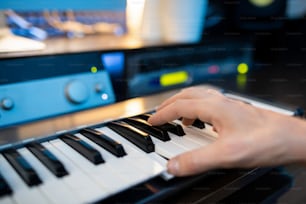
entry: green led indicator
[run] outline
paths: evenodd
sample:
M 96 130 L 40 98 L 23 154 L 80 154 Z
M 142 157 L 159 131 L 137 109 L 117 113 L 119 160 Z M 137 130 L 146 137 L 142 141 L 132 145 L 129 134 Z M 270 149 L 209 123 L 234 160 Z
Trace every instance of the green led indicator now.
M 237 66 L 237 70 L 239 74 L 246 74 L 248 72 L 249 68 L 247 64 L 245 63 L 241 63 Z
M 91 72 L 94 73 L 95 73 L 99 70 L 98 69 L 96 66 L 92 66 L 91 68 Z
M 275 0 L 249 0 L 251 3 L 258 7 L 265 7 L 269 6 L 273 3 L 274 3 Z

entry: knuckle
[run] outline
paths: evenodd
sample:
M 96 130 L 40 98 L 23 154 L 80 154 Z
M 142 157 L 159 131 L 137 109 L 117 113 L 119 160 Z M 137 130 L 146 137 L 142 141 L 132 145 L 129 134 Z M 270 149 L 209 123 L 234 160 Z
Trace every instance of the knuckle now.
M 184 89 L 183 88 L 182 93 L 191 94 L 198 93 L 198 91 L 199 93 L 198 88 L 194 87 L 189 87 Z

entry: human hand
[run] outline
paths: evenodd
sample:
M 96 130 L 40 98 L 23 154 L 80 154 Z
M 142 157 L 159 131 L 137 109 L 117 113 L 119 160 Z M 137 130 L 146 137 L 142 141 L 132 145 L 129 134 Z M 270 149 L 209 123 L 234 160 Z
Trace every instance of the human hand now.
M 177 176 L 182 176 L 195 174 L 217 168 L 246 168 L 262 166 L 270 166 L 306 160 L 306 123 L 300 119 L 279 114 L 271 111 L 260 109 L 245 103 L 227 98 L 217 91 L 209 89 L 197 87 L 194 87 L 185 89 L 163 102 L 154 114 L 147 121 L 153 125 L 159 125 L 183 117 L 183 125 L 191 125 L 194 119 L 199 119 L 205 122 L 212 124 L 219 136 L 217 140 L 210 145 L 194 150 L 187 152 L 170 159 L 168 163 L 168 171 Z

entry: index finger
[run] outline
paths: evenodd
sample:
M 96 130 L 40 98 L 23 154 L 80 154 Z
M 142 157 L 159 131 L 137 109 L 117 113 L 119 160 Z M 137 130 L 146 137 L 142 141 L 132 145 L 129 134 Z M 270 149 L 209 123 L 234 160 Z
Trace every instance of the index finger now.
M 214 124 L 214 119 L 221 116 L 221 108 L 220 100 L 211 99 L 211 98 L 209 99 L 181 99 L 169 104 L 161 109 L 157 110 L 156 113 L 151 116 L 148 121 L 150 123 L 153 125 L 161 125 L 167 122 L 169 122 L 182 117 L 189 119 L 199 119 L 203 121 L 208 122 Z
M 221 93 L 216 90 L 206 88 L 202 87 L 192 87 L 181 90 L 179 93 L 178 93 L 166 100 L 162 103 L 160 105 L 157 109 L 158 110 L 160 110 L 170 104 L 180 99 L 201 99 L 212 96 L 213 95 L 222 95 Z

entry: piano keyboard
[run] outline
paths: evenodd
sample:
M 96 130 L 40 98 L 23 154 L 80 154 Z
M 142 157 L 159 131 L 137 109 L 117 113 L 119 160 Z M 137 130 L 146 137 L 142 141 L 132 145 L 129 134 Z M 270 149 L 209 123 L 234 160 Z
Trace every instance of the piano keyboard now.
M 218 136 L 210 125 L 196 120 L 192 126 L 186 127 L 178 120 L 159 126 L 152 126 L 146 122 L 150 114 L 147 113 L 107 122 L 102 124 L 84 128 L 32 141 L 25 141 L 22 145 L 14 146 L 5 146 L 0 151 L 0 203 L 14 204 L 29 203 L 90 203 L 97 202 L 156 177 L 160 177 L 165 180 L 170 180 L 174 177 L 166 172 L 167 160 L 181 153 L 207 145 L 214 141 Z M 295 112 L 282 109 L 272 109 L 283 114 L 294 115 Z M 258 106 L 258 104 L 249 99 L 248 103 Z M 271 110 L 269 105 L 264 107 Z
M 211 143 L 217 136 L 209 125 L 197 120 L 192 127 L 183 127 L 179 120 L 157 127 L 153 127 L 146 122 L 150 114 L 142 114 L 132 117 L 111 121 L 96 127 L 88 127 L 77 131 L 64 133 L 55 137 L 46 138 L 42 141 L 31 141 L 20 147 L 11 147 L 1 150 L 0 155 L 0 203 L 12 203 L 16 204 L 27 203 L 90 203 L 100 201 L 110 196 L 157 176 L 161 176 L 165 181 L 174 177 L 166 172 L 166 164 L 168 159 L 182 153 Z

